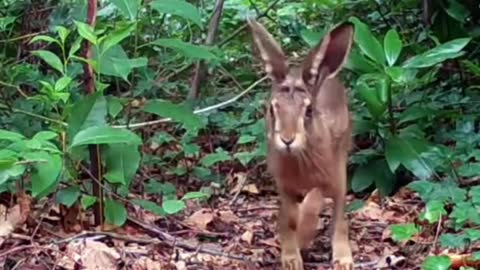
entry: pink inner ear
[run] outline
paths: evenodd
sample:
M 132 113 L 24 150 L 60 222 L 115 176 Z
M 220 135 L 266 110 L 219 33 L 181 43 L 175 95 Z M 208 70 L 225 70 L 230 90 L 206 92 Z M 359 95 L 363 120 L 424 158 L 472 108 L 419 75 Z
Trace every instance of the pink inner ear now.
M 331 38 L 326 51 L 322 66 L 328 67 L 329 75 L 335 75 L 340 69 L 347 58 L 351 47 L 353 32 L 353 28 L 350 24 L 346 24 L 338 27 L 330 33 Z

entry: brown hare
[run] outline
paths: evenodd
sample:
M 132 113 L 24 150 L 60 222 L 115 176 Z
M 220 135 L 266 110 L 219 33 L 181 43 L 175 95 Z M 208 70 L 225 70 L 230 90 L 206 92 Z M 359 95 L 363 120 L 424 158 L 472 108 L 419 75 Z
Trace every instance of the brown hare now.
M 266 107 L 265 118 L 268 144 L 267 159 L 268 170 L 274 177 L 280 200 L 280 207 L 278 224 L 281 247 L 281 263 L 283 269 L 296 270 L 303 270 L 303 262 L 299 249 L 307 247 L 315 235 L 318 219 L 325 197 L 332 198 L 334 202 L 334 208 L 332 246 L 332 258 L 335 269 L 353 269 L 353 261 L 348 232 L 348 224 L 344 216 L 348 156 L 351 146 L 351 134 L 352 126 L 347 97 L 346 89 L 336 77 L 347 58 L 351 48 L 354 29 L 349 22 L 339 25 L 329 32 L 317 46 L 311 50 L 299 66 L 289 66 L 287 59 L 279 45 L 261 24 L 252 19 L 248 19 L 248 24 L 252 33 L 254 47 L 258 50 L 265 70 L 272 82 L 271 95 Z

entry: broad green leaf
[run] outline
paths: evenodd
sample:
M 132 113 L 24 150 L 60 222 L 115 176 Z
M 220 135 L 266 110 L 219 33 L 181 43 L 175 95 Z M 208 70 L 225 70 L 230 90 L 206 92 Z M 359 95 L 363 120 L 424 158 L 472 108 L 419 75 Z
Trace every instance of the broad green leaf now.
M 373 34 L 370 30 L 368 26 L 357 18 L 355 17 L 351 17 L 350 20 L 355 26 L 355 30 L 354 37 L 355 43 L 359 46 L 363 53 L 380 65 L 385 65 L 385 59 L 384 50 L 381 44 L 378 40 Z
M 160 100 L 153 100 L 148 102 L 143 109 L 143 111 L 161 116 L 161 117 L 170 118 L 175 121 L 184 125 L 186 129 L 198 129 L 203 128 L 204 124 L 199 116 L 193 113 L 191 109 L 185 105 L 181 104 L 175 104 L 168 101 Z
M 396 62 L 402 50 L 403 45 L 402 42 L 398 33 L 395 29 L 390 29 L 385 36 L 384 41 L 384 47 L 386 59 L 389 65 L 389 66 L 393 66 Z
M 197 25 L 201 28 L 203 27 L 201 20 L 201 16 L 197 8 L 191 4 L 183 0 L 155 0 L 149 4 L 156 10 L 161 13 L 166 13 L 179 16 L 183 18 L 191 21 Z
M 25 159 L 30 160 L 38 160 L 44 162 L 38 163 L 33 163 L 34 170 L 31 175 L 32 189 L 32 195 L 38 199 L 47 195 L 52 192 L 57 182 L 63 166 L 62 158 L 58 155 L 54 154 L 53 155 L 46 152 L 40 151 L 42 152 L 30 152 L 25 154 Z
M 140 6 L 139 4 L 139 0 L 110 0 L 123 14 L 124 16 L 128 17 L 131 21 L 135 20 Z
M 56 194 L 56 202 L 64 205 L 68 207 L 70 207 L 77 201 L 80 196 L 80 190 L 78 186 L 72 186 L 59 190 Z
M 118 226 L 122 226 L 127 220 L 128 215 L 125 206 L 121 203 L 117 201 L 109 199 L 105 199 L 104 210 L 104 214 L 106 222 L 113 225 Z
M 422 264 L 421 266 L 421 270 L 449 270 L 452 264 L 450 258 L 447 256 L 428 256 Z
M 95 144 L 116 144 L 123 143 L 131 145 L 138 145 L 142 144 L 141 138 L 136 134 L 129 130 L 125 129 L 119 129 L 108 126 L 93 126 L 82 130 L 75 135 L 71 144 L 71 147 L 82 145 Z
M 190 43 L 184 42 L 178 39 L 158 39 L 150 43 L 160 46 L 172 49 L 186 57 L 192 59 L 202 59 L 208 61 L 216 60 L 218 58 L 213 54 L 208 47 L 201 45 L 195 45 Z
M 96 198 L 96 197 L 88 195 L 82 195 L 81 200 L 81 204 L 83 209 L 85 210 L 89 208 L 94 205 L 97 199 Z
M 256 137 L 251 135 L 245 134 L 240 136 L 237 142 L 237 144 L 244 144 L 253 142 L 258 138 Z
M 70 116 L 68 120 L 68 127 L 67 132 L 70 142 L 76 134 L 81 130 L 93 126 L 99 126 L 106 125 L 106 121 L 105 118 L 107 114 L 107 109 L 106 100 L 102 92 L 97 92 L 93 94 L 82 98 L 76 102 L 71 111 Z
M 0 141 L 3 140 L 5 140 L 13 142 L 19 141 L 25 139 L 26 139 L 23 135 L 18 133 L 2 129 L 0 129 Z
M 49 36 L 43 35 L 38 35 L 31 39 L 32 40 L 28 43 L 35 43 L 33 42 L 43 41 L 49 43 L 55 43 L 59 45 L 61 45 L 58 40 Z
M 135 145 L 119 144 L 121 145 L 115 145 L 107 149 L 105 154 L 106 158 L 106 166 L 107 172 L 104 177 L 111 183 L 119 183 L 124 185 L 128 185 L 131 181 L 135 174 L 139 166 L 140 161 L 141 157 L 137 146 Z
M 258 156 L 257 152 L 252 152 L 244 151 L 242 152 L 238 152 L 234 154 L 234 158 L 240 161 L 240 162 L 243 166 L 247 166 L 250 161 L 254 158 Z
M 101 44 L 102 44 L 102 52 L 106 52 L 109 49 L 118 44 L 124 39 L 128 37 L 131 33 L 131 32 L 135 30 L 136 24 L 134 23 L 130 24 L 125 27 L 121 28 L 109 33 L 104 39 Z M 118 0 L 121 1 L 128 1 L 126 0 Z M 130 2 L 136 2 L 136 0 L 132 1 Z
M 73 57 L 77 51 L 81 48 L 81 44 L 82 38 L 80 37 L 78 37 L 72 44 L 70 48 L 68 57 L 70 58 L 74 58 Z
M 373 175 L 376 171 L 372 171 L 372 164 L 370 163 L 366 165 L 361 165 L 357 167 L 352 177 L 352 181 L 351 186 L 353 191 L 356 192 L 360 192 L 366 189 L 371 186 L 374 182 L 374 180 L 375 176 Z
M 480 230 L 478 229 L 465 229 L 466 236 L 467 236 L 470 242 L 472 242 L 472 243 L 480 240 Z
M 304 41 L 308 44 L 308 46 L 312 48 L 316 46 L 320 41 L 323 37 L 325 33 L 325 31 L 317 32 L 307 29 L 303 29 L 302 31 L 301 29 L 300 35 Z
M 155 203 L 150 201 L 138 199 L 133 199 L 132 202 L 137 205 L 138 205 L 144 209 L 153 213 L 160 216 L 165 216 L 166 214 L 166 213 L 162 207 Z
M 401 242 L 406 241 L 410 239 L 416 234 L 420 232 L 420 228 L 416 225 L 412 223 L 408 223 L 410 224 L 395 224 L 390 226 L 389 228 L 391 232 L 392 236 L 393 241 Z
M 185 204 L 182 200 L 165 200 L 162 205 L 163 209 L 167 214 L 172 215 L 170 214 L 175 214 L 185 209 L 186 205 Z
M 458 39 L 452 40 L 429 50 L 419 55 L 413 57 L 409 59 L 403 63 L 403 67 L 408 68 L 421 68 L 430 67 L 449 59 L 456 58 L 464 54 L 460 51 L 471 41 L 471 38 L 460 38 Z
M 349 55 L 345 64 L 345 69 L 348 69 L 357 72 L 361 74 L 372 73 L 379 71 L 375 65 L 375 63 L 370 60 L 366 59 L 362 54 L 358 53 L 358 50 L 354 49 L 353 48 Z
M 143 67 L 147 65 L 147 58 L 144 57 L 132 59 L 129 59 L 126 53 L 120 45 L 115 45 L 101 55 L 99 53 L 95 48 L 94 53 L 94 59 L 96 60 L 98 69 L 101 74 L 118 77 L 128 81 L 128 76 L 132 71 L 135 68 Z
M 231 160 L 231 157 L 228 152 L 220 148 L 215 150 L 217 152 L 208 154 L 201 159 L 200 162 L 203 166 L 208 167 L 214 165 L 219 162 L 227 161 Z
M 432 170 L 420 155 L 428 149 L 428 145 L 423 141 L 413 138 L 409 138 L 391 137 L 387 142 L 385 152 L 386 159 L 390 168 L 392 172 L 395 172 L 399 165 L 401 164 L 411 171 L 414 175 L 423 180 L 430 177 L 433 172 Z
M 427 220 L 430 224 L 435 223 L 439 221 L 441 217 L 446 215 L 447 213 L 445 209 L 444 208 L 444 203 L 441 201 L 435 200 L 431 200 L 426 203 L 425 211 L 421 214 L 421 218 Z
M 458 234 L 444 233 L 439 237 L 441 247 L 446 248 L 464 248 L 467 246 L 468 242 L 468 237 L 464 234 Z
M 70 33 L 70 30 L 62 26 L 56 26 L 55 29 L 57 32 L 60 38 L 62 43 L 66 43 L 65 42 L 67 38 Z
M 50 131 L 41 131 L 37 133 L 32 137 L 32 140 L 44 141 L 48 141 L 54 139 L 58 137 L 58 134 L 54 132 Z
M 4 183 L 13 177 L 17 177 L 23 174 L 25 170 L 25 166 L 23 165 L 16 165 L 16 164 L 18 160 L 18 154 L 15 152 L 8 149 L 1 149 L 0 152 L 0 185 Z
M 448 7 L 444 9 L 446 11 L 449 16 L 462 23 L 464 23 L 466 20 L 470 15 L 470 11 L 461 3 L 456 0 L 448 0 Z
M 55 90 L 57 91 L 61 91 L 65 90 L 72 81 L 72 78 L 67 76 L 64 76 L 58 80 L 57 81 L 55 84 Z
M 182 200 L 187 200 L 203 198 L 208 198 L 210 195 L 206 193 L 202 192 L 196 191 L 194 192 L 189 192 L 185 194 L 182 198 Z
M 121 112 L 123 108 L 123 103 L 122 105 L 121 99 L 114 96 L 109 96 L 108 98 L 107 96 L 108 106 L 108 112 L 111 117 L 115 118 Z
M 378 97 L 376 89 L 373 89 L 365 83 L 358 80 L 356 90 L 358 92 L 360 100 L 364 101 L 370 114 L 376 118 L 378 118 L 384 113 L 386 109 L 386 105 L 381 102 Z
M 388 165 L 384 159 L 380 159 L 376 160 L 370 160 L 367 164 L 359 166 L 356 170 L 352 178 L 352 190 L 355 192 L 360 192 L 368 188 L 374 183 L 377 188 L 382 196 L 386 196 L 391 193 L 395 185 L 395 178 L 389 169 Z
M 74 21 L 77 27 L 77 30 L 80 36 L 89 41 L 93 44 L 96 45 L 97 43 L 97 37 L 92 26 L 89 25 L 85 23 L 78 21 Z
M 64 68 L 62 62 L 58 56 L 53 53 L 49 51 L 43 50 L 35 50 L 37 51 L 32 51 L 32 54 L 39 57 L 43 60 L 49 65 L 61 73 L 64 74 Z
M 477 64 L 469 60 L 463 60 L 461 61 L 460 61 L 467 69 L 475 75 L 475 76 L 480 77 L 480 66 Z

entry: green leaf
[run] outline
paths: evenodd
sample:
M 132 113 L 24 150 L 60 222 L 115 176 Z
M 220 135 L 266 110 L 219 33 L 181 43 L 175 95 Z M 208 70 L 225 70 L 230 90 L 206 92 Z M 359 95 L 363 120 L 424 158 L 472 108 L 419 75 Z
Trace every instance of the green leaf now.
M 93 126 L 99 126 L 106 125 L 106 121 L 105 118 L 107 113 L 107 109 L 106 100 L 102 92 L 97 92 L 93 94 L 85 97 L 76 102 L 71 111 L 70 116 L 68 122 L 68 127 L 67 132 L 70 142 L 76 134 L 81 130 Z
M 37 51 L 32 51 L 32 54 L 39 57 L 43 60 L 49 65 L 61 73 L 64 74 L 64 68 L 62 62 L 58 56 L 53 53 L 49 51 L 43 50 L 35 50 Z
M 433 172 L 432 170 L 420 155 L 421 153 L 425 152 L 428 148 L 427 144 L 424 141 L 412 138 L 402 138 L 394 136 L 387 140 L 385 152 L 386 159 L 390 168 L 394 173 L 400 164 L 404 166 L 419 178 L 423 180 L 431 176 Z
M 73 43 L 70 48 L 69 52 L 69 56 L 67 57 L 72 58 L 74 56 L 77 51 L 81 48 L 81 44 L 82 38 L 80 37 L 78 37 Z
M 63 166 L 62 158 L 58 155 L 54 154 L 53 155 L 46 152 L 40 151 L 42 152 L 29 152 L 25 154 L 25 159 L 30 160 L 38 160 L 44 162 L 38 163 L 34 163 L 33 167 L 34 169 L 31 175 L 32 189 L 32 195 L 38 199 L 42 198 L 52 191 L 58 181 L 58 178 L 62 170 Z
M 200 161 L 201 164 L 206 167 L 209 167 L 219 162 L 222 162 L 231 160 L 231 157 L 228 152 L 220 148 L 217 148 L 215 153 L 211 153 L 204 156 Z
M 112 3 L 122 12 L 124 16 L 128 17 L 131 21 L 135 20 L 140 6 L 138 0 L 111 0 Z
M 452 264 L 450 258 L 447 256 L 428 256 L 422 264 L 421 267 L 422 270 L 449 270 Z
M 352 190 L 355 192 L 360 192 L 366 189 L 371 186 L 374 182 L 374 180 L 375 176 L 373 175 L 375 171 L 372 171 L 372 167 L 373 165 L 372 163 L 368 163 L 368 164 L 357 167 L 353 175 L 352 180 Z
M 54 132 L 50 131 L 41 131 L 37 133 L 32 137 L 32 140 L 41 141 L 48 141 L 54 139 L 58 137 L 58 134 Z
M 366 165 L 361 165 L 356 169 L 354 174 L 352 178 L 352 190 L 355 192 L 360 192 L 368 188 L 374 183 L 383 197 L 391 193 L 395 185 L 395 178 L 389 169 L 388 165 L 384 159 L 379 159 L 377 160 L 370 160 Z
M 129 59 L 126 53 L 120 45 L 115 45 L 100 55 L 96 48 L 94 51 L 94 58 L 98 64 L 100 73 L 106 75 L 119 77 L 128 82 L 128 76 L 134 68 L 138 68 L 146 66 L 148 62 L 147 58 L 144 57 L 132 59 Z
M 186 205 L 185 204 L 182 200 L 165 200 L 162 205 L 163 209 L 166 213 L 170 215 L 175 214 L 185 209 Z
M 403 63 L 403 67 L 408 68 L 421 68 L 430 67 L 449 59 L 456 58 L 464 54 L 460 51 L 471 41 L 471 38 L 460 38 L 458 39 L 452 40 L 429 50 L 419 55 L 413 57 L 409 59 Z
M 356 90 L 358 92 L 359 96 L 360 99 L 365 102 L 366 105 L 368 110 L 373 117 L 378 118 L 384 113 L 386 109 L 386 105 L 381 102 L 378 97 L 377 92 L 375 89 L 373 89 L 365 83 L 360 81 L 357 81 Z
M 162 207 L 155 203 L 150 201 L 138 199 L 133 199 L 132 201 L 133 203 L 138 205 L 144 209 L 153 213 L 160 216 L 165 216 L 166 214 L 166 213 Z
M 0 129 L 0 140 L 4 140 L 14 142 L 26 139 L 23 135 L 16 132 L 8 131 L 9 130 Z
M 378 71 L 377 67 L 375 65 L 372 61 L 367 59 L 355 49 L 352 49 L 345 64 L 345 68 L 359 73 L 362 74 L 373 73 Z
M 202 192 L 196 191 L 194 192 L 189 192 L 185 194 L 182 198 L 182 200 L 187 200 L 203 198 L 208 198 L 210 195 L 206 193 Z
M 440 236 L 439 241 L 440 239 L 440 245 L 444 248 L 465 248 L 468 243 L 468 237 L 464 234 L 457 234 L 445 233 Z
M 257 138 L 258 137 L 254 136 L 246 134 L 247 135 L 241 135 L 238 140 L 237 143 L 238 144 L 244 144 L 254 142 Z
M 153 100 L 148 102 L 143 109 L 143 111 L 161 116 L 161 117 L 170 118 L 175 121 L 184 125 L 186 129 L 190 130 L 195 129 L 201 129 L 204 125 L 200 117 L 193 113 L 191 109 L 185 105 L 181 104 L 175 104 L 168 101 L 160 100 Z
M 131 32 L 135 30 L 136 24 L 134 23 L 130 24 L 125 27 L 121 28 L 109 33 L 104 39 L 101 44 L 102 44 L 102 52 L 105 52 L 114 46 L 118 44 L 124 39 L 128 37 L 131 33 Z M 132 1 L 129 0 L 129 2 L 136 2 L 136 0 Z M 119 1 L 128 1 L 126 0 L 116 0 Z
M 49 36 L 43 35 L 38 35 L 31 39 L 32 40 L 28 43 L 35 43 L 33 42 L 43 41 L 49 43 L 47 44 L 54 43 L 61 45 L 58 40 L 55 39 Z
M 70 30 L 62 26 L 56 26 L 55 29 L 57 31 L 62 43 L 66 43 L 65 42 L 67 38 L 70 33 Z
M 55 87 L 54 87 L 56 91 L 62 91 L 72 82 L 72 78 L 67 76 L 64 76 L 58 80 L 57 81 L 55 84 Z
M 81 200 L 81 204 L 83 209 L 85 210 L 94 205 L 96 201 L 96 197 L 88 195 L 82 195 Z
M 471 61 L 467 60 L 463 60 L 461 61 L 460 61 L 469 71 L 475 75 L 475 76 L 480 77 L 480 66 Z
M 164 47 L 172 49 L 179 53 L 188 58 L 197 60 L 199 59 L 208 61 L 217 60 L 217 56 L 212 53 L 208 47 L 201 45 L 195 45 L 190 43 L 184 42 L 178 39 L 158 39 L 150 43 L 153 44 Z
M 108 104 L 108 112 L 111 117 L 115 118 L 123 109 L 123 105 L 120 98 L 118 98 L 114 96 L 109 96 L 108 98 L 107 96 Z
M 155 0 L 149 4 L 156 10 L 161 13 L 166 13 L 179 16 L 183 18 L 191 21 L 197 25 L 201 28 L 203 28 L 201 20 L 201 16 L 197 8 L 191 4 L 183 0 Z
M 398 224 L 390 225 L 390 227 L 389 228 L 392 234 L 392 238 L 394 241 L 401 242 L 406 241 L 410 239 L 416 234 L 420 232 L 420 230 L 416 225 L 412 223 L 407 223 L 409 224 Z
M 381 44 L 378 40 L 373 34 L 370 30 L 368 26 L 357 18 L 355 17 L 351 17 L 350 20 L 355 26 L 355 30 L 354 37 L 355 43 L 359 46 L 363 53 L 380 65 L 385 65 L 385 57 L 383 48 Z
M 444 207 L 444 203 L 442 201 L 436 200 L 431 200 L 426 203 L 425 211 L 421 215 L 421 219 L 425 219 L 426 220 L 430 223 L 435 223 L 439 221 L 441 217 L 447 215 L 447 213 Z
M 137 170 L 139 166 L 141 157 L 137 146 L 135 145 L 120 144 L 108 148 L 105 154 L 106 158 L 106 164 L 107 172 L 104 177 L 111 183 L 119 183 L 125 185 L 129 185 Z
M 470 15 L 470 11 L 462 4 L 455 0 L 448 0 L 448 6 L 445 10 L 449 16 L 462 23 L 464 23 Z
M 125 129 L 119 129 L 107 126 L 93 126 L 80 131 L 76 134 L 71 144 L 71 147 L 82 145 L 95 144 L 114 144 L 123 143 L 131 145 L 138 145 L 142 144 L 141 138 L 136 134 L 129 130 Z
M 68 207 L 71 207 L 77 200 L 80 196 L 80 190 L 78 186 L 71 186 L 61 190 L 56 193 L 56 202 L 64 205 Z
M 311 48 L 315 47 L 320 41 L 323 37 L 325 33 L 325 31 L 317 32 L 307 29 L 303 29 L 302 31 L 301 29 L 300 35 L 302 38 L 308 45 Z
M 75 25 L 77 26 L 77 30 L 80 36 L 89 41 L 93 44 L 96 45 L 97 43 L 97 37 L 92 26 L 88 25 L 88 24 L 78 21 L 74 21 Z
M 400 55 L 403 46 L 402 42 L 398 33 L 395 29 L 390 29 L 385 36 L 384 41 L 384 47 L 386 59 L 389 65 L 389 66 L 393 66 L 397 60 Z
M 126 222 L 127 218 L 127 211 L 124 205 L 120 203 L 117 201 L 109 199 L 105 200 L 104 210 L 104 214 L 106 222 L 113 225 L 117 226 L 121 226 Z
M 234 154 L 234 158 L 240 161 L 240 162 L 243 166 L 247 166 L 250 161 L 254 158 L 258 156 L 257 152 L 251 152 L 245 151 L 243 152 L 238 152 Z

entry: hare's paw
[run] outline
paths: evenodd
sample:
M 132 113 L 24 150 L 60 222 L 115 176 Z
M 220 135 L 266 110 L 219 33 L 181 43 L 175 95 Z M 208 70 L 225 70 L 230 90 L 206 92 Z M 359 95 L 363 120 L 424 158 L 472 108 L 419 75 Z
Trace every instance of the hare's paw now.
M 334 258 L 333 265 L 334 263 L 334 270 L 353 270 L 353 259 L 351 255 L 349 255 L 347 256 Z
M 282 254 L 281 261 L 283 270 L 304 270 L 303 265 L 303 261 L 301 255 L 298 253 L 294 253 L 296 254 Z

